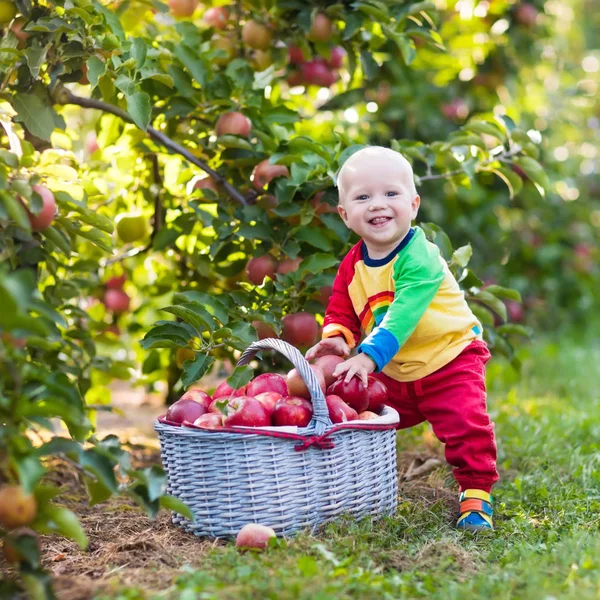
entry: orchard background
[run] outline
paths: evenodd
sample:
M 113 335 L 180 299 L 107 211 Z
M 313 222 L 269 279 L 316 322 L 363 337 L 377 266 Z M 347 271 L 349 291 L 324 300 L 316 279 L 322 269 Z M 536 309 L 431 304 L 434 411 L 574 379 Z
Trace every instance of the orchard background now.
M 240 351 L 258 337 L 274 333 L 301 347 L 310 344 L 301 333 L 317 333 L 339 259 L 355 241 L 336 214 L 335 172 L 347 157 L 364 144 L 382 144 L 402 151 L 412 163 L 423 202 L 418 221 L 449 262 L 485 329 L 496 358 L 490 370 L 491 386 L 514 386 L 522 358 L 531 360 L 532 351 L 517 347 L 535 331 L 593 328 L 600 287 L 599 249 L 600 209 L 597 162 L 599 115 L 594 103 L 600 66 L 590 0 L 509 2 L 503 0 L 412 2 L 373 0 L 333 3 L 289 0 L 200 3 L 194 1 L 1 0 L 0 63 L 0 391 L 0 517 L 6 560 L 20 563 L 20 579 L 0 582 L 11 595 L 23 586 L 31 597 L 51 597 L 51 579 L 37 535 L 61 534 L 86 547 L 89 537 L 51 476 L 56 460 L 75 471 L 93 507 L 116 495 L 126 496 L 154 517 L 161 507 L 184 511 L 185 507 L 165 493 L 165 475 L 155 462 L 141 467 L 117 435 L 96 435 L 97 413 L 110 410 L 115 379 L 173 401 L 190 385 L 228 375 Z M 371 597 L 364 589 L 350 585 L 335 597 Z M 233 374 L 239 383 L 253 374 L 245 368 Z M 189 584 L 212 586 L 209 576 Z M 275 359 L 266 369 L 287 368 Z M 314 575 L 305 557 L 306 578 Z

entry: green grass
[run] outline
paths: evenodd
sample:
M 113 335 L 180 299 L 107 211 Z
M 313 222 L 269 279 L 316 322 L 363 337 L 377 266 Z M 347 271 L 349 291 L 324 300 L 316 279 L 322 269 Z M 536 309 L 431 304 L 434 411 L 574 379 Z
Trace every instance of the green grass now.
M 184 572 L 168 591 L 155 595 L 131 588 L 111 598 L 242 599 L 250 598 L 323 600 L 330 599 L 431 598 L 443 600 L 476 598 L 497 599 L 595 599 L 600 597 L 600 395 L 597 391 L 600 344 L 595 340 L 563 336 L 555 341 L 536 342 L 522 351 L 524 367 L 520 381 L 506 365 L 492 361 L 489 367 L 489 407 L 496 423 L 502 479 L 494 491 L 496 502 L 496 531 L 490 535 L 463 534 L 455 530 L 452 506 L 445 500 L 431 501 L 432 494 L 419 496 L 419 490 L 437 486 L 443 492 L 455 489 L 447 467 L 437 470 L 402 498 L 396 516 L 384 520 L 355 522 L 346 520 L 327 526 L 315 536 L 304 534 L 286 542 L 280 541 L 263 554 L 239 554 L 232 545 L 216 546 L 205 558 L 202 570 Z M 400 451 L 428 451 L 432 440 L 425 426 L 398 433 Z

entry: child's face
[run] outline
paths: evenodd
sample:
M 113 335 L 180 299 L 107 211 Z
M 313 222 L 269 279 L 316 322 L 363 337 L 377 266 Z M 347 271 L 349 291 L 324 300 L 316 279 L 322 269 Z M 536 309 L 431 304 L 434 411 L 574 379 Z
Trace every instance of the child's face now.
M 338 211 L 347 226 L 363 238 L 372 257 L 383 257 L 394 249 L 409 231 L 412 222 L 416 217 L 420 203 L 420 199 L 411 183 L 412 174 L 396 160 L 386 155 L 363 156 L 344 172 L 340 188 L 340 200 Z

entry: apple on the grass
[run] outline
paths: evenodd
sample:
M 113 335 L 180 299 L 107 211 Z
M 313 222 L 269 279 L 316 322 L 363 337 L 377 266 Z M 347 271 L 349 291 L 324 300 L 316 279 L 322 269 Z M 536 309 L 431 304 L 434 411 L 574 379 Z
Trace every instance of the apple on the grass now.
M 259 394 L 266 392 L 276 392 L 284 396 L 288 396 L 288 387 L 283 376 L 272 373 L 264 373 L 254 378 L 247 386 L 246 393 L 247 396 L 255 397 Z
M 330 386 L 335 380 L 333 373 L 338 364 L 343 363 L 345 359 L 337 355 L 325 355 L 318 358 L 314 361 L 314 366 L 318 367 L 323 373 L 325 380 L 327 386 Z
M 213 399 L 209 394 L 201 390 L 195 389 L 191 389 L 184 393 L 179 400 L 192 400 L 199 403 L 203 405 L 207 411 Z
M 167 420 L 178 423 L 183 423 L 184 421 L 193 422 L 197 420 L 201 416 L 207 412 L 207 408 L 202 404 L 190 398 L 182 398 L 170 406 L 167 411 L 166 416 Z
M 247 524 L 239 531 L 236 537 L 236 547 L 243 549 L 262 549 L 266 548 L 271 538 L 276 537 L 275 531 L 269 527 L 257 524 Z
M 298 396 L 307 399 L 311 398 L 310 392 L 306 384 L 297 370 L 294 367 L 287 375 L 286 382 L 287 380 L 287 394 L 291 396 Z M 310 365 L 310 366 L 317 378 L 320 387 L 325 395 L 326 387 L 325 378 L 321 369 L 314 365 Z
M 367 390 L 361 379 L 355 376 L 347 383 L 342 377 L 335 381 L 327 390 L 327 395 L 336 395 L 340 397 L 358 413 L 366 410 L 369 404 Z
M 207 429 L 218 429 L 223 427 L 223 415 L 216 413 L 209 413 L 202 415 L 193 422 L 194 425 Z
M 380 414 L 384 407 L 388 402 L 389 396 L 387 387 L 379 380 L 375 377 L 369 375 L 368 378 L 367 394 L 368 400 L 368 410 Z
M 328 410 L 332 423 L 336 424 L 358 419 L 358 415 L 356 411 L 346 403 L 338 396 L 334 395 L 329 395 L 325 398 Z
M 227 427 L 239 426 L 250 427 L 259 427 L 271 425 L 271 417 L 268 411 L 259 400 L 246 396 L 234 398 L 229 403 L 233 410 L 224 418 L 224 425 Z
M 279 426 L 291 426 L 306 427 L 310 422 L 312 418 L 313 410 L 312 404 L 304 398 L 291 396 L 279 401 L 276 406 L 272 414 L 272 420 L 274 425 Z
M 238 397 L 246 395 L 246 386 L 242 386 L 241 388 L 237 389 L 233 389 L 226 381 L 222 381 L 216 389 L 212 397 L 214 399 L 226 397 Z
M 281 393 L 269 391 L 258 394 L 254 396 L 269 412 L 269 414 L 272 414 L 278 401 L 280 401 L 283 397 Z

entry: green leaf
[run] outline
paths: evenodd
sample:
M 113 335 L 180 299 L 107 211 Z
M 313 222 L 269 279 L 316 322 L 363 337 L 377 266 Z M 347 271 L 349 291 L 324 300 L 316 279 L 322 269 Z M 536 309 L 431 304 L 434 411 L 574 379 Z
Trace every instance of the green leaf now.
M 44 140 L 49 140 L 51 134 L 54 129 L 54 121 L 55 113 L 49 102 L 43 102 L 39 96 L 32 94 L 18 94 L 10 98 L 11 104 L 18 114 L 16 120 L 22 122 L 27 129 L 34 135 Z
M 511 323 L 507 323 L 496 328 L 497 332 L 502 335 L 519 335 L 529 339 L 533 336 L 533 331 L 531 328 L 517 324 Z
M 40 46 L 36 43 L 25 50 L 24 54 L 31 74 L 34 79 L 38 79 L 41 66 L 45 62 L 47 51 L 50 45 Z
M 457 264 L 463 268 L 467 266 L 471 258 L 473 253 L 472 248 L 470 244 L 462 247 L 455 250 L 452 256 L 452 261 Z
M 253 370 L 247 365 L 243 366 L 236 366 L 232 374 L 227 379 L 227 383 L 235 390 L 239 389 L 245 385 L 250 382 L 253 377 Z
M 304 259 L 300 266 L 299 272 L 302 277 L 305 274 L 317 274 L 325 270 L 338 265 L 340 260 L 331 254 L 320 253 L 316 253 Z
M 51 225 L 40 233 L 45 237 L 51 242 L 69 258 L 71 254 L 71 247 L 70 240 L 65 236 L 58 230 L 52 226 Z
M 86 63 L 88 69 L 87 76 L 90 83 L 92 89 L 96 87 L 101 76 L 105 74 L 106 70 L 106 66 L 105 62 L 98 57 L 94 55 L 88 59 Z
M 485 305 L 494 311 L 503 321 L 507 321 L 507 311 L 505 306 L 503 302 L 498 298 L 494 295 L 485 291 L 481 291 L 475 295 L 473 299 Z
M 45 470 L 40 461 L 39 457 L 35 455 L 28 455 L 26 456 L 18 457 L 12 462 L 17 472 L 20 483 L 28 494 L 32 493 L 37 484 L 45 473 Z
M 195 357 L 193 361 L 188 360 L 183 363 L 183 373 L 181 378 L 184 388 L 188 388 L 192 384 L 200 380 L 213 364 L 216 359 L 212 356 L 200 353 L 196 353 Z
M 360 54 L 361 61 L 362 67 L 366 80 L 372 79 L 376 76 L 379 71 L 379 66 L 369 51 L 363 50 Z
M 142 469 L 138 471 L 130 472 L 130 476 L 146 485 L 147 491 L 147 496 L 150 501 L 153 501 L 159 498 L 165 491 L 167 483 L 167 477 L 163 469 L 157 465 L 153 465 L 152 467 Z
M 118 486 L 114 471 L 114 462 L 110 460 L 103 454 L 97 452 L 95 448 L 83 451 L 80 462 L 82 466 L 95 475 L 100 482 L 113 493 L 118 492 Z
M 542 165 L 534 159 L 528 156 L 521 156 L 514 159 L 514 162 L 524 171 L 527 176 L 534 184 L 542 197 L 550 189 L 550 181 Z
M 147 48 L 146 42 L 141 38 L 135 38 L 132 40 L 132 44 L 130 52 L 131 57 L 136 61 L 138 71 L 142 68 L 146 60 Z
M 496 125 L 492 123 L 484 121 L 471 121 L 465 125 L 464 129 L 474 132 L 474 133 L 483 134 L 494 137 L 502 141 L 506 141 L 506 134 Z
M 211 332 L 215 330 L 216 326 L 212 315 L 203 307 L 199 304 L 195 303 L 182 304 L 169 306 L 161 309 L 177 316 L 187 323 L 191 325 L 197 330 L 199 334 L 208 329 Z
M 330 251 L 332 248 L 331 240 L 326 236 L 324 232 L 313 227 L 303 227 L 298 230 L 295 235 L 296 240 L 305 242 L 321 250 Z
M 359 103 L 364 102 L 365 98 L 365 88 L 361 87 L 351 89 L 336 95 L 326 102 L 318 107 L 318 110 L 323 111 L 345 109 L 353 106 Z
M 505 182 L 509 190 L 509 194 L 511 199 L 515 197 L 521 190 L 523 186 L 523 182 L 520 176 L 511 169 L 504 167 L 500 167 L 496 168 L 493 168 L 492 171 Z
M 151 113 L 151 105 L 150 96 L 144 92 L 136 92 L 133 94 L 127 96 L 127 109 L 135 123 L 139 128 L 145 131 L 150 123 Z
M 174 348 L 185 347 L 191 339 L 197 336 L 197 332 L 190 326 L 186 324 L 173 322 L 161 323 L 152 328 L 140 342 L 141 346 L 146 350 L 153 348 Z
M 517 289 L 508 288 L 493 284 L 486 287 L 485 291 L 494 295 L 499 298 L 511 300 L 521 302 L 521 295 Z
M 207 71 L 205 66 L 201 59 L 196 52 L 184 44 L 178 44 L 175 48 L 175 55 L 188 70 L 193 77 L 201 86 L 205 86 L 207 81 Z
M 194 520 L 194 516 L 190 508 L 181 500 L 170 495 L 164 495 L 159 498 L 160 506 L 166 509 L 174 511 L 193 521 Z
M 64 536 L 75 541 L 84 550 L 87 546 L 89 541 L 84 531 L 75 514 L 67 508 L 52 505 L 43 507 L 40 517 L 40 528 L 47 531 L 59 533 Z
M 210 313 L 219 320 L 222 324 L 226 324 L 229 320 L 229 316 L 226 310 L 226 305 L 215 295 L 197 291 L 192 291 L 174 294 L 173 301 L 178 304 L 184 304 L 188 302 L 192 302 L 200 304 Z

